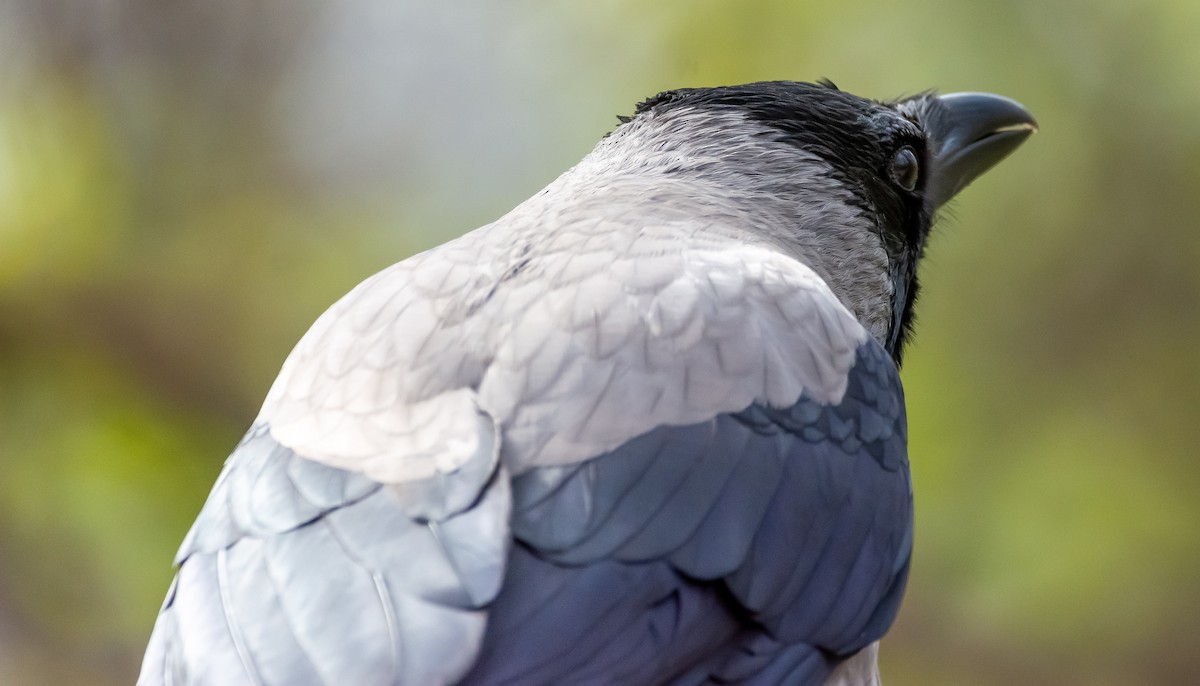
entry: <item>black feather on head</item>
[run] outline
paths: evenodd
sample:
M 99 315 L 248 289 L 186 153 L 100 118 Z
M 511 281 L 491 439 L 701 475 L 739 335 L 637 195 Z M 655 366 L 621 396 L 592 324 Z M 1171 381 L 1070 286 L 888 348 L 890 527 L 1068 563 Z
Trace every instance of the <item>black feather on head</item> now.
M 901 114 L 895 103 L 870 100 L 840 90 L 830 81 L 824 78 L 817 83 L 789 82 L 762 82 L 728 87 L 685 89 L 663 92 L 639 104 L 634 116 L 683 108 L 741 111 L 750 119 L 765 125 L 782 142 L 818 156 L 828 163 L 828 173 L 852 192 L 851 202 L 873 222 L 887 251 L 895 293 L 893 322 L 886 345 L 898 364 L 912 329 L 913 309 L 918 289 L 916 270 L 932 222 L 933 208 L 924 198 L 924 177 L 919 175 L 911 189 L 898 185 L 890 172 L 898 151 L 911 148 L 919 169 L 926 167 L 929 155 L 926 138 L 919 121 Z M 921 94 L 915 98 L 929 98 L 931 94 Z

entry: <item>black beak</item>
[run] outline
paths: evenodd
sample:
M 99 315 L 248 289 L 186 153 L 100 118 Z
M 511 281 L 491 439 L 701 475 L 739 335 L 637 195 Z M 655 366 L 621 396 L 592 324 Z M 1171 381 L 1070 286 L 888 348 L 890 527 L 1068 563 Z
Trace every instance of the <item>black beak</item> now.
M 1017 102 L 1001 96 L 983 93 L 954 93 L 938 97 L 928 104 L 922 123 L 930 143 L 931 168 L 927 183 L 927 197 L 934 207 L 941 206 L 975 179 L 1007 156 L 1037 130 L 1037 123 L 1029 112 Z

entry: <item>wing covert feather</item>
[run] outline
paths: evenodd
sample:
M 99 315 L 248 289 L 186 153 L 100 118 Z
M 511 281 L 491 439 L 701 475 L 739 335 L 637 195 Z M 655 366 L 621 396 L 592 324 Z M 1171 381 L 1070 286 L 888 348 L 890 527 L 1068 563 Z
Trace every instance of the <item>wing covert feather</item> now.
M 475 457 L 485 477 L 469 505 L 438 512 L 438 519 L 413 516 L 414 502 L 426 512 L 429 508 L 411 492 L 420 482 L 408 483 L 399 491 L 364 476 L 306 460 L 274 441 L 267 426 L 254 427 L 232 456 L 180 552 L 180 571 L 157 622 L 139 684 L 450 683 L 462 676 L 473 663 L 485 630 L 486 608 L 500 590 L 509 549 L 510 480 L 492 449 Z M 471 462 L 459 471 L 477 469 Z

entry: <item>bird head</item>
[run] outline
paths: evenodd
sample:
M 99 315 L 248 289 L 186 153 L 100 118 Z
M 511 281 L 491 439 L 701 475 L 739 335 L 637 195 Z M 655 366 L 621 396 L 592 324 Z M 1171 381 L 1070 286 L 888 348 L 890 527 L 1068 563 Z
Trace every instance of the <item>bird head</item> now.
M 969 183 L 1017 148 L 1037 128 L 1034 118 L 1018 103 L 997 95 L 974 93 L 939 95 L 929 92 L 893 101 L 868 100 L 837 89 L 832 83 L 763 82 L 737 86 L 666 91 L 645 101 L 581 164 L 594 174 L 635 172 L 640 179 L 653 179 L 651 196 L 669 194 L 676 207 L 690 198 L 699 213 L 714 218 L 715 232 L 737 227 L 740 241 L 769 244 L 793 255 L 813 269 L 899 363 L 912 326 L 913 308 L 918 290 L 917 270 L 936 212 Z

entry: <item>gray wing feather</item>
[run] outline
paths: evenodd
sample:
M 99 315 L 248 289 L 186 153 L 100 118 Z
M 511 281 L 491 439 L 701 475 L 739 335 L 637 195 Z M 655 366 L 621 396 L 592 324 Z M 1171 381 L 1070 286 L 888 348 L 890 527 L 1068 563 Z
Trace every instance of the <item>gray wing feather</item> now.
M 575 469 L 561 484 L 552 484 L 536 471 L 518 478 L 516 488 L 518 503 L 514 534 L 566 563 L 577 564 L 612 557 L 630 562 L 667 556 L 688 542 L 722 500 L 724 490 L 734 492 L 730 501 L 740 533 L 753 532 L 777 485 L 782 466 L 780 459 L 749 459 L 745 444 L 750 432 L 725 430 L 737 421 L 727 415 L 708 422 L 684 428 L 662 428 L 634 439 L 620 449 Z M 738 536 L 721 539 L 708 539 L 709 543 L 741 547 Z M 558 488 L 556 497 L 548 498 L 539 493 L 552 486 Z M 535 501 L 534 507 L 522 508 L 521 503 Z M 680 555 L 699 557 L 694 549 Z M 748 546 L 749 536 L 739 538 Z M 726 524 L 713 522 L 711 526 L 720 527 Z M 524 493 L 528 486 L 534 493 Z
M 698 424 L 656 429 L 603 456 L 571 468 L 535 469 L 514 480 L 514 534 L 518 542 L 505 587 L 494 606 L 481 660 L 468 683 L 584 683 L 595 667 L 624 654 L 623 669 L 649 684 L 671 679 L 732 682 L 753 676 L 753 683 L 818 683 L 840 660 L 878 639 L 894 616 L 911 549 L 911 490 L 907 468 L 905 419 L 897 372 L 878 343 L 870 339 L 860 347 L 842 401 L 831 405 L 804 398 L 787 409 L 757 405 Z M 671 671 L 700 661 L 701 671 Z M 740 631 L 748 635 L 731 643 L 727 640 Z M 645 653 L 630 646 L 655 645 Z
M 213 552 L 226 547 L 243 537 L 264 537 L 290 530 L 315 519 L 328 510 L 354 502 L 381 488 L 381 484 L 359 474 L 333 468 L 297 457 L 295 453 L 274 440 L 264 423 L 251 428 L 230 457 L 194 525 L 186 537 L 176 558 L 176 565 L 193 552 Z
M 609 560 L 578 567 L 568 567 L 549 562 L 524 545 L 513 548 L 508 575 L 519 582 L 506 585 L 492 607 L 485 642 L 477 665 L 463 682 L 463 686 L 543 684 L 655 684 L 704 660 L 709 652 L 741 631 L 741 621 L 704 585 L 682 580 L 666 561 L 632 565 Z
M 448 683 L 465 673 L 473 662 L 484 628 L 484 608 L 498 593 L 507 556 L 510 497 L 508 476 L 492 456 L 479 458 L 492 469 L 471 507 L 436 520 L 413 518 L 411 496 L 357 474 L 308 461 L 276 443 L 265 426 L 253 428 L 231 458 L 180 553 L 181 568 L 156 625 L 139 684 L 335 684 Z

